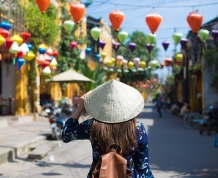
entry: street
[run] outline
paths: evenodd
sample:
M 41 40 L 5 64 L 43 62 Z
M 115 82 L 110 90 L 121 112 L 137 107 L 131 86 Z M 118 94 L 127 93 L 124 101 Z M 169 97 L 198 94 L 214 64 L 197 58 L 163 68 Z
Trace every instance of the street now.
M 159 118 L 157 112 L 152 105 L 146 104 L 146 105 L 142 113 L 138 116 L 138 120 L 144 123 L 149 136 L 150 158 L 150 165 L 155 178 L 218 178 L 218 149 L 213 146 L 214 143 L 215 133 L 212 133 L 209 137 L 206 132 L 202 135 L 200 135 L 198 130 L 187 130 L 183 124 L 183 120 L 176 116 L 172 116 L 168 110 L 162 110 L 163 114 L 163 118 Z M 30 162 L 25 161 L 26 155 L 24 155 L 18 158 L 13 162 L 4 164 L 5 165 L 0 166 L 0 176 L 4 178 L 12 177 L 15 178 L 43 178 L 47 177 L 66 178 L 72 177 L 75 178 L 86 178 L 92 160 L 91 146 L 89 141 L 78 140 L 80 141 L 74 141 L 70 143 L 62 143 L 62 147 L 56 149 L 50 153 L 40 161 Z

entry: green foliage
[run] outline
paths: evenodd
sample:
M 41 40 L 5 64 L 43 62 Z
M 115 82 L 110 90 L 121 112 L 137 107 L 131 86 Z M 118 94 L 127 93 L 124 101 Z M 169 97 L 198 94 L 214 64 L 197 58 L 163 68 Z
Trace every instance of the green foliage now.
M 131 34 L 133 35 L 130 35 L 129 42 L 133 42 L 137 44 L 137 45 L 133 53 L 132 53 L 128 47 L 129 43 L 126 44 L 121 46 L 119 50 L 118 49 L 118 54 L 123 55 L 126 59 L 131 60 L 135 57 L 139 57 L 141 60 L 142 61 L 148 61 L 157 57 L 158 49 L 154 47 L 153 51 L 149 54 L 146 48 L 147 41 L 146 36 L 143 32 L 137 31 L 136 31 Z
M 209 49 L 205 55 L 205 58 L 207 62 L 207 63 L 209 66 L 213 66 L 213 75 L 210 77 L 212 77 L 211 84 L 210 84 L 212 88 L 214 88 L 218 90 L 218 81 L 217 83 L 218 79 L 218 50 L 216 49 L 211 49 L 210 51 Z
M 95 70 L 91 70 L 88 66 L 87 63 L 84 63 L 84 64 L 80 66 L 80 70 L 82 74 L 93 80 L 96 83 L 91 83 L 91 82 L 89 83 L 79 84 L 81 88 L 82 89 L 87 92 L 88 91 L 89 91 L 106 82 L 106 73 L 102 68 L 101 70 L 101 66 L 100 62 L 96 67 Z
M 45 14 L 42 14 L 39 9 L 37 5 L 36 7 L 35 1 L 30 1 L 30 3 L 26 10 L 25 21 L 25 26 L 27 30 L 27 31 L 31 33 L 30 43 L 31 43 L 33 47 L 33 50 L 36 54 L 37 50 L 39 44 L 45 43 L 45 44 L 53 46 L 56 38 L 58 34 L 58 27 L 55 22 L 57 13 L 56 8 L 52 5 L 50 5 Z M 30 66 L 29 77 L 30 81 L 35 81 L 36 75 L 35 64 L 36 66 L 36 61 L 35 59 L 30 62 Z M 42 26 L 44 23 L 44 28 L 42 31 Z

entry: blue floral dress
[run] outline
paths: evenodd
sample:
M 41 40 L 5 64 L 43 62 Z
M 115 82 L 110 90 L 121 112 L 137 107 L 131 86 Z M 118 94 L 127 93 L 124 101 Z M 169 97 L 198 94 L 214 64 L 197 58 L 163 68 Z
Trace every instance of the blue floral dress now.
M 133 164 L 130 168 L 133 172 L 132 178 L 153 178 L 153 176 L 149 166 L 148 143 L 148 137 L 145 128 L 143 124 L 139 122 L 137 122 L 136 129 L 137 138 L 138 142 L 138 146 L 132 148 L 133 150 L 133 154 L 126 157 L 127 161 L 127 165 L 128 164 L 133 160 Z M 79 124 L 78 120 L 76 119 L 71 118 L 66 121 L 66 122 L 63 129 L 62 136 L 62 141 L 66 143 L 69 142 L 73 140 L 82 139 L 86 139 L 90 140 L 90 135 L 92 124 L 94 119 L 90 119 L 83 122 Z M 93 162 L 97 162 L 102 154 L 98 144 L 92 144 L 93 154 Z M 92 176 L 92 165 L 88 174 L 87 178 L 91 178 Z M 98 143 L 96 138 L 95 137 L 94 143 Z

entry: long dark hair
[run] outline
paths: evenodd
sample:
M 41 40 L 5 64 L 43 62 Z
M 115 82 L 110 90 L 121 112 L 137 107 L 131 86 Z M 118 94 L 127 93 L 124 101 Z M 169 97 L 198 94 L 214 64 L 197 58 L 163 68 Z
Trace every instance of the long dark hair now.
M 91 139 L 92 141 L 96 140 L 94 139 L 96 136 L 99 145 L 102 151 L 102 155 L 106 153 L 106 148 L 112 144 L 118 144 L 121 146 L 123 155 L 124 155 L 128 156 L 132 150 L 131 146 L 137 146 L 136 129 L 136 122 L 135 118 L 128 121 L 120 123 L 112 123 L 114 124 L 105 123 L 95 120 L 93 122 L 91 130 Z

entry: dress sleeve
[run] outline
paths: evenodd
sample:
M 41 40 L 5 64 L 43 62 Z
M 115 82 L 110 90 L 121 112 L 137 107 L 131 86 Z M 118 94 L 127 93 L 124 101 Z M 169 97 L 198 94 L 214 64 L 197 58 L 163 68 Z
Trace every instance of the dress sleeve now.
M 149 164 L 149 156 L 148 137 L 145 129 L 143 124 L 141 123 L 137 123 L 137 130 L 138 146 L 135 153 L 133 157 L 134 163 L 135 168 L 140 177 L 144 177 L 153 178 L 152 172 L 151 172 Z
M 62 141 L 66 143 L 72 141 L 72 140 L 83 139 L 90 139 L 90 135 L 92 123 L 93 123 L 93 119 L 90 119 L 83 122 L 79 124 L 78 120 L 73 118 L 71 118 L 67 120 L 64 126 L 62 133 Z

